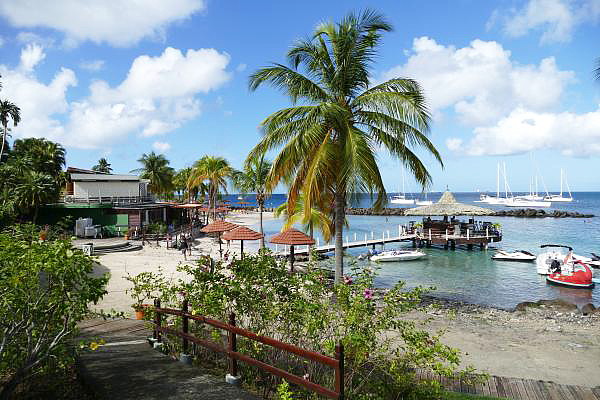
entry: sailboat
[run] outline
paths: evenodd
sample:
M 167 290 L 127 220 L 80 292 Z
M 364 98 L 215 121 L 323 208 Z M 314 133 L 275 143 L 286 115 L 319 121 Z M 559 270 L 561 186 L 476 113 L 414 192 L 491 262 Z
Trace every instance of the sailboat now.
M 551 206 L 551 202 L 548 202 L 540 200 L 532 200 L 538 197 L 537 192 L 537 185 L 535 194 L 530 183 L 530 195 L 512 197 L 507 199 L 505 206 L 510 207 L 516 207 L 539 208 L 547 208 Z M 506 179 L 506 170 L 505 173 L 505 181 Z
M 508 191 L 506 179 L 506 176 L 504 176 L 505 184 L 505 197 L 503 198 L 500 197 L 500 162 L 497 165 L 497 189 L 495 197 L 487 194 L 481 194 L 479 202 L 495 205 L 501 205 L 506 203 L 508 195 Z
M 532 176 L 532 181 L 530 183 L 530 189 L 529 194 L 521 196 L 520 197 L 520 198 L 531 201 L 541 201 L 545 198 L 544 197 L 539 195 L 538 190 L 538 179 L 537 175 L 533 177 Z
M 415 200 L 413 199 L 408 199 L 405 193 L 405 180 L 404 169 L 402 169 L 402 193 L 394 196 L 390 199 L 390 203 L 397 204 L 415 204 Z
M 424 195 L 424 199 L 422 200 L 416 200 L 416 202 L 415 202 L 417 206 L 426 206 L 431 205 L 434 203 L 430 200 L 428 200 L 427 196 L 427 192 L 425 192 Z
M 564 172 L 563 174 L 563 170 L 561 167 L 560 174 L 560 194 L 556 195 L 548 195 L 544 197 L 543 201 L 548 202 L 572 202 L 573 198 L 567 181 L 566 176 L 563 178 Z M 565 181 L 565 182 L 569 196 L 570 197 L 564 197 L 563 194 L 563 180 Z

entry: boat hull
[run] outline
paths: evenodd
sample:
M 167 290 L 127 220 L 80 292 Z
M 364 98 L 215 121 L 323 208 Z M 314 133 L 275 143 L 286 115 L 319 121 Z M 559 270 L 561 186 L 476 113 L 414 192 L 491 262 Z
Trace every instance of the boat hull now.
M 492 259 L 500 261 L 504 261 L 523 262 L 528 262 L 528 263 L 532 262 L 536 260 L 535 256 L 527 258 L 522 257 L 522 258 L 511 257 L 503 256 L 492 256 Z
M 415 202 L 414 200 L 406 199 L 392 199 L 391 198 L 390 203 L 395 204 L 415 204 Z
M 411 253 L 393 254 L 387 254 L 383 253 L 371 257 L 371 261 L 380 262 L 394 262 L 411 261 L 416 260 L 422 258 L 426 256 L 426 254 L 421 252 L 409 252 Z
M 546 277 L 546 281 L 551 284 L 569 287 L 576 288 L 588 289 L 592 289 L 595 285 L 595 283 L 594 282 L 584 283 L 576 283 L 553 278 L 552 275 L 550 275 Z

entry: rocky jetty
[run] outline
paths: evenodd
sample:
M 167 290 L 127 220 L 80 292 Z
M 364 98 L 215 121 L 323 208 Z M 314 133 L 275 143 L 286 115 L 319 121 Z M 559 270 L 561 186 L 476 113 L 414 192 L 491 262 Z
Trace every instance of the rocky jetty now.
M 555 210 L 550 212 L 540 209 L 535 209 L 529 208 L 527 209 L 505 210 L 497 211 L 493 216 L 508 216 L 512 217 L 535 218 L 591 218 L 595 216 L 592 214 L 584 214 L 574 211 L 569 211 Z
M 574 211 L 566 211 L 558 210 L 548 211 L 540 209 L 535 209 L 530 208 L 526 209 L 502 210 L 496 212 L 491 216 L 508 217 L 537 218 L 591 218 L 595 216 L 592 214 L 585 214 Z M 404 216 L 407 209 L 405 208 L 383 208 L 377 211 L 371 208 L 349 208 L 345 211 L 347 215 L 383 216 Z

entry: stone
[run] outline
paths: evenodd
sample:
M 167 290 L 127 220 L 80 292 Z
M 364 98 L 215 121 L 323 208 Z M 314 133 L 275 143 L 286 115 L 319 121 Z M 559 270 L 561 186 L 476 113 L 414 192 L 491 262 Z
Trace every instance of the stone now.
M 596 312 L 596 308 L 592 303 L 588 303 L 581 307 L 580 311 L 582 315 L 590 315 Z

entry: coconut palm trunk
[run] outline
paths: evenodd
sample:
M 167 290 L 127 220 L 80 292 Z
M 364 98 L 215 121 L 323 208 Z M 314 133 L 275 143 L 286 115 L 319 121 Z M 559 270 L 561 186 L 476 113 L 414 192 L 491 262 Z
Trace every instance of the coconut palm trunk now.
M 2 142 L 0 152 L 0 160 L 1 162 L 4 152 L 4 151 L 7 135 L 7 123 L 3 124 Z
M 343 192 L 338 190 L 335 194 L 335 210 L 334 208 L 335 216 L 335 266 L 335 283 L 340 283 L 343 275 L 343 230 L 345 215 L 345 197 Z
M 261 249 L 264 249 L 265 247 L 264 233 L 263 224 L 263 211 L 264 207 L 262 201 L 259 201 L 259 218 L 260 228 L 260 232 L 262 236 L 260 240 L 260 243 Z

